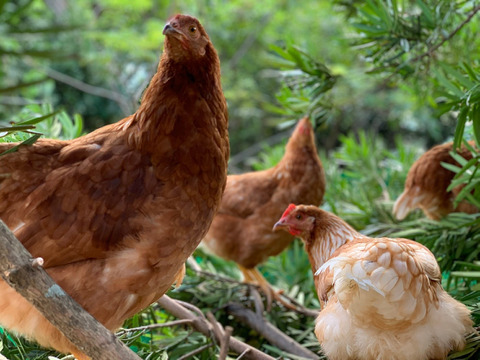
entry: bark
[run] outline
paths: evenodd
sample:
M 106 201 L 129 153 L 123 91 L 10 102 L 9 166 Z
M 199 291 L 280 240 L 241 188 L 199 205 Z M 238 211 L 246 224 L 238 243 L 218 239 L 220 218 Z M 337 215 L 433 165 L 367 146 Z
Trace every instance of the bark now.
M 168 312 L 176 317 L 180 319 L 188 319 L 192 320 L 192 326 L 198 331 L 208 337 L 215 337 L 218 344 L 221 343 L 221 339 L 218 339 L 213 330 L 213 324 L 211 323 L 204 317 L 199 316 L 193 313 L 166 295 L 164 295 L 158 300 L 158 304 Z M 238 354 L 243 354 L 241 358 L 252 360 L 274 360 L 274 358 L 240 341 L 233 336 L 229 338 L 229 348 Z
M 233 316 L 239 321 L 245 324 L 257 332 L 273 345 L 286 352 L 309 359 L 321 359 L 318 355 L 307 349 L 285 334 L 271 324 L 266 321 L 263 317 L 259 316 L 254 312 L 236 303 L 231 303 L 226 306 L 226 311 Z
M 80 350 L 95 360 L 109 360 L 113 359 L 132 360 L 139 360 L 140 358 L 87 312 L 56 284 L 53 280 L 41 266 L 43 262 L 40 258 L 34 259 L 2 221 L 0 221 L 0 275 L 5 281 L 32 304 Z

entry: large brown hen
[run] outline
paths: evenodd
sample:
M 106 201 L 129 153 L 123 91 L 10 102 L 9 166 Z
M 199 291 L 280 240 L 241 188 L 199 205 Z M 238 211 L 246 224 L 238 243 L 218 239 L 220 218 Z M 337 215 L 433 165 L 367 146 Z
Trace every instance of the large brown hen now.
M 404 192 L 399 196 L 394 205 L 393 212 L 397 219 L 401 220 L 405 218 L 409 212 L 417 208 L 421 209 L 427 217 L 437 220 L 452 212 L 459 212 L 474 213 L 479 212 L 477 208 L 464 200 L 455 206 L 454 201 L 462 187 L 457 187 L 448 192 L 447 189 L 450 185 L 455 173 L 442 166 L 442 162 L 460 166 L 457 162 L 450 154 L 453 149 L 453 142 L 438 145 L 425 152 L 412 166 L 409 171 L 406 179 Z M 464 146 L 456 151 L 464 158 L 469 161 L 472 157 L 471 152 Z M 474 142 L 469 143 L 473 146 Z
M 42 257 L 47 271 L 59 285 L 99 321 L 112 330 L 122 325 L 123 321 L 154 302 L 168 290 L 174 281 L 183 277 L 185 261 L 205 235 L 217 210 L 226 182 L 229 151 L 227 106 L 221 87 L 219 58 L 206 32 L 196 18 L 178 14 L 169 20 L 163 31 L 165 38 L 164 50 L 157 71 L 145 92 L 142 103 L 136 113 L 112 125 L 108 125 L 80 138 L 68 141 L 41 139 L 31 146 L 22 146 L 19 151 L 0 157 L 0 218 L 13 230 L 15 235 L 35 257 Z M 0 324 L 46 347 L 51 347 L 65 353 L 71 352 L 79 359 L 89 359 L 77 349 L 30 304 L 0 279 Z M 17 144 L 1 144 L 1 152 Z
M 287 233 L 272 233 L 272 226 L 282 213 L 283 209 L 291 202 L 307 203 L 317 205 L 321 204 L 325 190 L 325 177 L 323 168 L 316 149 L 313 128 L 309 119 L 306 117 L 299 121 L 286 146 L 286 150 L 283 159 L 274 167 L 266 170 L 228 176 L 226 189 L 218 212 L 207 235 L 204 240 L 204 244 L 216 255 L 237 263 L 247 282 L 259 284 L 267 296 L 269 306 L 273 296 L 279 299 L 256 267 L 270 256 L 279 255 L 295 238 Z
M 451 297 L 441 286 L 441 272 L 434 256 L 425 246 L 407 239 L 371 238 L 359 233 L 340 218 L 315 206 L 295 205 L 291 204 L 273 229 L 282 229 L 302 238 L 311 264 L 318 296 L 322 304 L 322 309 L 316 321 L 315 333 L 325 353 L 330 360 L 437 360 L 446 359 L 449 350 L 462 349 L 465 343 L 465 335 L 473 331 L 469 308 Z

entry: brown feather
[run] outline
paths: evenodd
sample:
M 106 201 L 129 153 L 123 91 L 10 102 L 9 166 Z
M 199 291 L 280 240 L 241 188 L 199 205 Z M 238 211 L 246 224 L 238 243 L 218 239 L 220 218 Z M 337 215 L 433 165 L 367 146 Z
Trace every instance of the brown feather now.
M 271 256 L 277 255 L 287 247 L 293 240 L 295 236 L 279 232 L 272 232 L 272 227 L 287 205 L 293 202 L 319 205 L 322 201 L 325 190 L 325 180 L 324 171 L 316 150 L 313 129 L 308 118 L 300 120 L 286 147 L 285 155 L 275 167 L 263 171 L 251 172 L 239 175 L 229 175 L 226 188 L 220 208 L 204 241 L 205 245 L 214 253 L 219 256 L 236 262 L 245 268 L 251 269 Z
M 398 219 L 402 219 L 412 210 L 416 208 L 422 209 L 426 216 L 432 219 L 439 219 L 454 211 L 471 213 L 475 213 L 479 210 L 472 205 L 465 201 L 460 202 L 456 208 L 454 205 L 454 199 L 462 187 L 457 187 L 450 191 L 447 190 L 455 174 L 441 165 L 442 162 L 457 166 L 461 166 L 449 155 L 453 150 L 453 142 L 438 145 L 425 152 L 412 166 L 409 170 L 405 184 L 405 190 L 396 201 L 393 212 Z M 464 146 L 456 151 L 464 158 L 469 161 L 472 157 L 471 152 Z M 470 145 L 474 146 L 474 142 L 470 142 Z
M 150 304 L 166 292 L 174 281 L 180 280 L 185 261 L 194 250 L 206 232 L 218 207 L 226 182 L 226 171 L 229 154 L 227 105 L 221 89 L 219 58 L 204 29 L 196 19 L 190 16 L 178 15 L 170 20 L 169 25 L 183 33 L 167 32 L 164 51 L 156 73 L 145 93 L 140 107 L 134 115 L 74 140 L 64 141 L 41 139 L 31 146 L 20 147 L 19 151 L 0 158 L 0 174 L 5 174 L 0 185 L 0 216 L 34 257 L 44 257 L 46 270 L 70 295 L 103 324 L 112 330 L 122 325 L 124 320 Z M 44 345 L 61 351 L 79 353 L 49 322 L 4 283 L 0 280 L 0 324 Z M 198 28 L 196 34 L 189 31 L 191 26 Z

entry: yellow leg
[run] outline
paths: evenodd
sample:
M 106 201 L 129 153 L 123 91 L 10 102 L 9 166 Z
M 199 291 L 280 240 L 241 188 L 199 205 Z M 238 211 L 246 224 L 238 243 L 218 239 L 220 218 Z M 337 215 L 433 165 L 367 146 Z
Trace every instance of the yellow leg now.
M 77 360 L 92 360 L 91 358 L 84 354 L 79 352 L 72 352 L 72 356 L 73 354 L 75 358 Z
M 287 308 L 293 310 L 297 309 L 293 305 L 289 303 L 284 301 L 281 297 L 281 292 L 276 292 L 273 288 L 263 276 L 257 268 L 250 268 L 252 269 L 245 268 L 238 264 L 238 266 L 244 276 L 244 282 L 258 285 L 265 295 L 267 299 L 267 311 L 271 309 L 272 301 L 273 299 L 279 302 Z

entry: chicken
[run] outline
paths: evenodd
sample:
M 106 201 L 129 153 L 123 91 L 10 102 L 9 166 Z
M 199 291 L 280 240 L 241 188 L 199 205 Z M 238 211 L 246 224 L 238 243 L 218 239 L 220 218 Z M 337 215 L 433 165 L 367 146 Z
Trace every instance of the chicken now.
M 319 205 L 322 201 L 325 190 L 325 177 L 322 165 L 318 156 L 315 144 L 313 128 L 308 118 L 306 117 L 299 121 L 286 147 L 285 155 L 275 167 L 263 171 L 251 172 L 239 175 L 229 175 L 225 192 L 218 213 L 215 217 L 208 233 L 203 242 L 215 255 L 236 262 L 244 275 L 245 280 L 250 283 L 257 283 L 267 295 L 268 307 L 274 297 L 281 301 L 255 266 L 265 261 L 268 257 L 280 254 L 295 238 L 287 233 L 272 233 L 272 226 L 282 213 L 282 209 L 291 202 L 299 202 Z
M 163 31 L 165 37 L 164 50 L 157 71 L 145 92 L 140 106 L 136 113 L 114 124 L 108 125 L 80 138 L 68 141 L 41 139 L 31 146 L 23 146 L 16 152 L 0 157 L 0 216 L 34 257 L 42 257 L 47 271 L 56 282 L 101 323 L 112 330 L 121 326 L 123 321 L 154 302 L 168 290 L 174 281 L 182 277 L 186 260 L 205 235 L 218 208 L 226 182 L 229 151 L 227 105 L 221 88 L 219 58 L 207 34 L 196 18 L 177 14 L 168 21 Z M 89 359 L 77 349 L 30 304 L 4 282 L 0 281 L 0 325 L 46 346 L 64 353 L 72 352 L 78 359 Z M 1 152 L 17 144 L 1 144 Z
M 407 176 L 404 192 L 399 196 L 394 205 L 393 212 L 394 216 L 400 220 L 404 219 L 412 209 L 421 208 L 427 217 L 437 220 L 452 212 L 458 212 L 475 213 L 479 210 L 474 206 L 465 201 L 461 201 L 455 208 L 454 201 L 462 187 L 457 187 L 447 193 L 447 189 L 456 174 L 440 165 L 443 162 L 459 166 L 461 166 L 451 157 L 450 153 L 453 149 L 453 143 L 451 142 L 436 146 L 426 152 L 412 165 Z M 468 161 L 472 158 L 471 152 L 464 146 L 456 151 Z M 473 146 L 473 142 L 469 143 Z
M 302 238 L 315 276 L 314 281 L 323 308 L 316 321 L 315 333 L 325 353 L 330 360 L 410 360 L 445 359 L 450 350 L 464 348 L 466 334 L 473 331 L 470 313 L 466 306 L 452 298 L 441 286 L 441 272 L 433 254 L 423 245 L 407 239 L 370 238 L 359 233 L 337 216 L 313 206 L 291 204 L 280 219 L 274 226 L 274 230 L 282 229 Z

